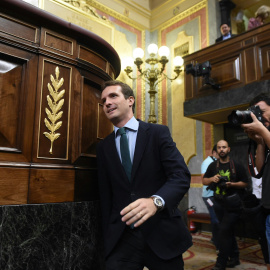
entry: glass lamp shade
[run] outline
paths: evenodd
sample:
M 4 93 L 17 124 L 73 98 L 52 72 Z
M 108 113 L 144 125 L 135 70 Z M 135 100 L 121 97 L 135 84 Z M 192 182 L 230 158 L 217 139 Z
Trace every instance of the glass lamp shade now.
M 182 57 L 180 56 L 176 56 L 173 60 L 173 65 L 177 67 L 179 67 L 183 65 L 184 61 Z
M 143 58 L 144 56 L 144 52 L 142 48 L 138 48 L 134 49 L 133 53 L 133 57 L 136 59 L 137 58 Z
M 158 51 L 160 57 L 161 57 L 165 56 L 167 59 L 170 53 L 170 51 L 168 47 L 166 46 L 161 46 Z
M 157 54 L 158 50 L 158 46 L 155 44 L 153 43 L 149 45 L 148 48 L 148 52 L 150 55 L 153 54 Z
M 127 67 L 132 67 L 134 65 L 134 61 L 132 57 L 125 57 L 122 62 L 122 65 L 124 69 Z

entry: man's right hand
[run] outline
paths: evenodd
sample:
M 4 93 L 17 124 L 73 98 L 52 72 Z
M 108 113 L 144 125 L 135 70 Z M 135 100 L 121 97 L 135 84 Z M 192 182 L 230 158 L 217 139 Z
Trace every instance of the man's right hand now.
M 220 176 L 221 175 L 217 174 L 216 175 L 212 177 L 212 182 L 217 183 L 220 181 Z
M 262 136 L 265 131 L 266 130 L 267 130 L 265 126 L 259 121 L 255 115 L 251 112 L 251 116 L 254 122 L 246 124 L 242 124 L 241 126 L 251 139 L 253 140 L 258 144 L 263 144 L 263 138 Z

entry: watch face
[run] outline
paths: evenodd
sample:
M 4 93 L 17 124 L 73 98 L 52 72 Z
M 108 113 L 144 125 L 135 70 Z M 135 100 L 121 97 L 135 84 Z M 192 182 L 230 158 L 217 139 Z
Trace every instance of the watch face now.
M 162 200 L 159 198 L 154 198 L 154 202 L 157 207 L 162 207 L 163 205 Z

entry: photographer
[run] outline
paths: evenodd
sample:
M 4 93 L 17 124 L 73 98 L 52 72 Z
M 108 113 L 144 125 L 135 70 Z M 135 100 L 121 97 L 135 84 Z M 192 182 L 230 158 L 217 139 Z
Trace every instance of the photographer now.
M 262 115 L 264 121 L 259 121 L 255 115 L 251 111 L 251 115 L 253 122 L 246 124 L 242 124 L 241 126 L 251 139 L 257 143 L 256 158 L 256 166 L 259 172 L 263 169 L 262 180 L 262 194 L 261 203 L 264 211 L 266 215 L 266 235 L 268 243 L 268 253 L 270 249 L 270 198 L 269 194 L 270 188 L 270 163 L 269 158 L 267 158 L 270 145 L 270 134 L 268 128 L 270 124 L 270 98 L 269 94 L 262 93 L 255 97 L 250 103 L 251 106 L 256 104 L 260 108 Z M 270 265 L 268 264 L 266 269 L 270 269 Z
M 241 213 L 241 204 L 242 206 L 241 198 L 245 193 L 245 189 L 247 186 L 248 179 L 245 168 L 240 164 L 229 158 L 230 148 L 226 140 L 220 140 L 217 144 L 217 151 L 219 159 L 210 164 L 203 178 L 203 184 L 214 190 L 214 209 L 220 223 L 219 228 L 219 240 L 220 248 L 216 263 L 216 264 L 212 270 L 224 270 L 228 267 L 233 267 L 240 264 L 238 247 L 234 233 L 234 228 Z

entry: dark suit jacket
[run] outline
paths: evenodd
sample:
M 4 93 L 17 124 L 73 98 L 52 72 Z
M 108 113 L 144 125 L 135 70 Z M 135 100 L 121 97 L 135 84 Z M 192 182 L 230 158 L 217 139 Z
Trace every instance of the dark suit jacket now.
M 223 41 L 223 36 L 219 36 L 221 37 L 217 38 L 215 42 L 217 43 Z M 237 36 L 235 34 L 231 34 L 231 38 Z
M 121 220 L 120 211 L 133 201 L 142 198 L 146 198 L 152 195 L 160 195 L 165 201 L 165 208 L 149 219 L 140 227 L 147 242 L 154 252 L 162 259 L 171 259 L 183 253 L 192 245 L 191 236 L 182 220 L 181 213 L 177 207 L 183 197 L 190 187 L 190 174 L 182 156 L 178 150 L 171 137 L 168 127 L 155 124 L 150 124 L 140 121 L 135 150 L 133 164 L 131 179 L 131 184 L 129 181 L 122 165 L 116 149 L 114 132 L 104 139 L 98 146 L 97 150 L 98 164 L 99 184 L 102 214 L 103 232 L 105 244 L 105 256 L 108 256 L 120 238 L 126 226 Z

